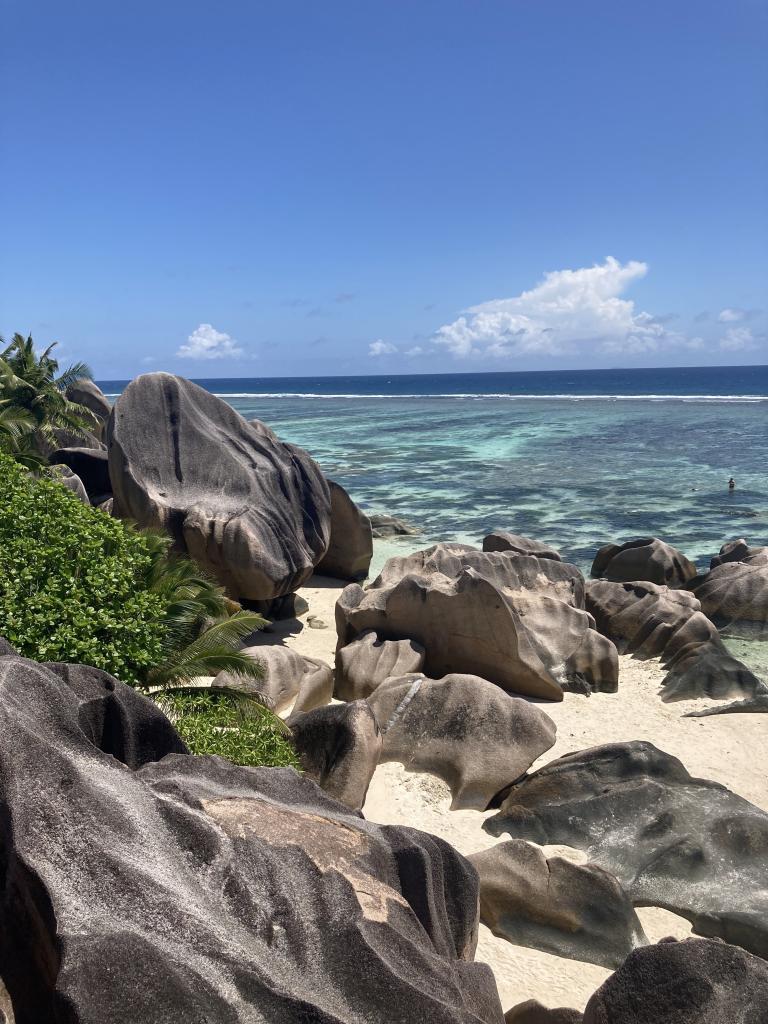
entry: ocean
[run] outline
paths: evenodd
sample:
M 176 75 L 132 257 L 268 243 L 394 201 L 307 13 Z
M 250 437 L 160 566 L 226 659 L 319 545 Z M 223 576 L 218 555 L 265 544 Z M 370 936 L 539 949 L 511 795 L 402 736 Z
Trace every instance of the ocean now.
M 744 535 L 752 544 L 768 543 L 768 366 L 736 367 L 350 377 L 200 379 L 196 382 L 224 398 L 245 417 L 262 419 L 282 437 L 307 449 L 330 477 L 342 484 L 365 511 L 387 513 L 403 518 L 424 532 L 401 543 L 409 549 L 442 540 L 477 544 L 489 530 L 506 529 L 551 543 L 587 574 L 600 545 L 654 534 L 677 546 L 703 570 L 724 541 Z M 748 661 L 768 674 L 768 644 L 760 645 L 759 665 L 750 643 Z M 375 570 L 397 546 L 377 545 Z M 127 382 L 102 381 L 104 392 L 116 395 Z M 736 480 L 736 491 L 727 490 L 730 476 Z

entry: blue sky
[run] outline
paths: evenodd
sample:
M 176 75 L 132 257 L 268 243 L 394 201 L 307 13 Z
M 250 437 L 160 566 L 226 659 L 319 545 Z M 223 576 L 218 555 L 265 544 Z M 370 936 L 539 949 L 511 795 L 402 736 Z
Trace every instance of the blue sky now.
M 63 360 L 85 358 L 103 380 L 162 368 L 197 377 L 497 370 L 605 366 L 765 363 L 768 254 L 768 7 L 764 0 L 647 0 L 642 5 L 603 0 L 423 0 L 276 2 L 57 3 L 1 0 L 0 141 L 2 145 L 0 330 L 31 332 L 41 342 L 60 340 Z

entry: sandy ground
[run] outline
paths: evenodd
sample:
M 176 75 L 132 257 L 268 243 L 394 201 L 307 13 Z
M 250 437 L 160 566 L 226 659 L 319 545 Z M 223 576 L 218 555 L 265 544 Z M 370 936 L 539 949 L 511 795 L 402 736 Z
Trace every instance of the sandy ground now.
M 768 722 L 764 715 L 731 715 L 697 719 L 682 718 L 685 712 L 716 701 L 662 703 L 659 694 L 663 673 L 657 661 L 643 662 L 621 657 L 619 693 L 584 696 L 566 694 L 563 703 L 543 705 L 558 727 L 557 742 L 533 767 L 567 753 L 606 742 L 647 740 L 679 758 L 693 775 L 715 780 L 768 811 L 768 782 L 764 765 Z M 465 855 L 488 847 L 497 841 L 480 828 L 487 814 L 471 811 L 449 811 L 450 798 L 447 786 L 435 777 L 410 773 L 397 763 L 381 764 L 372 781 L 363 813 L 370 820 L 386 824 L 405 824 L 441 836 Z M 532 997 L 545 1005 L 583 1008 L 590 995 L 610 973 L 600 967 L 513 945 L 481 926 L 476 959 L 487 962 L 494 971 L 504 1010 Z M 315 577 L 300 592 L 310 607 L 300 618 L 277 624 L 263 639 L 269 643 L 284 643 L 301 653 L 333 663 L 336 640 L 334 606 L 343 584 L 327 578 Z M 687 921 L 654 907 L 637 910 L 651 942 L 668 935 L 683 937 L 691 932 Z M 309 628 L 306 619 L 317 615 L 328 628 Z

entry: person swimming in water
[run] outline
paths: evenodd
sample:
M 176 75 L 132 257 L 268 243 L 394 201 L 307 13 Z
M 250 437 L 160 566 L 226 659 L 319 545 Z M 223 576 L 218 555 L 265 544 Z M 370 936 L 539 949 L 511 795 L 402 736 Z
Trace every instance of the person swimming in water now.
M 729 491 L 733 491 L 735 488 L 735 482 L 733 478 L 731 477 L 728 482 L 728 485 Z

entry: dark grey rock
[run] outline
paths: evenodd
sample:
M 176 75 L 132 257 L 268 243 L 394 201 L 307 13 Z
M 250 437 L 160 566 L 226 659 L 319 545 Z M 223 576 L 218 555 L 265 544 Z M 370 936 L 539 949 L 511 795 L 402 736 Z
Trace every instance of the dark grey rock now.
M 659 585 L 682 587 L 697 574 L 696 566 L 677 549 L 657 538 L 642 538 L 619 545 L 609 544 L 599 550 L 594 560 L 590 575 L 616 582 L 648 581 Z
M 401 519 L 385 514 L 373 514 L 369 518 L 372 529 L 372 534 L 374 538 L 383 539 L 400 536 L 418 536 L 422 531 L 412 526 Z
M 768 562 L 757 558 L 746 561 L 727 561 L 718 565 L 707 573 L 692 580 L 688 586 L 701 605 L 702 611 L 720 628 L 736 629 L 741 633 L 751 634 L 761 638 L 768 635 Z
M 521 840 L 510 840 L 469 856 L 480 877 L 480 920 L 495 934 L 517 945 L 535 948 L 557 955 L 616 969 L 634 948 L 648 943 L 641 924 L 626 894 L 614 876 L 594 864 L 581 864 Z
M 564 688 L 616 690 L 619 662 L 613 645 L 594 633 L 592 617 L 583 610 L 584 581 L 576 566 L 509 552 L 483 552 L 465 545 L 441 544 L 405 557 L 390 558 L 379 577 L 366 589 L 354 584 L 344 589 L 335 607 L 339 650 L 371 629 L 382 639 L 413 639 L 426 649 L 424 672 L 435 679 L 456 671 L 481 676 L 508 691 L 560 701 Z
M 66 397 L 71 401 L 88 409 L 96 417 L 92 432 L 98 439 L 102 438 L 104 428 L 111 412 L 111 405 L 101 390 L 92 380 L 81 379 L 70 385 L 66 392 Z
M 614 974 L 606 980 L 589 1001 L 583 1017 L 583 1024 L 764 1024 L 768 1019 L 768 964 L 736 947 L 722 942 L 699 939 L 688 939 L 680 942 L 668 940 L 634 951 Z
M 144 1024 L 201 1024 L 205 1022 L 359 1024 L 400 1019 L 443 1024 L 501 1024 L 503 1017 L 490 968 L 471 962 L 476 941 L 478 884 L 475 870 L 445 842 L 414 830 L 370 824 L 291 769 L 239 768 L 219 758 L 172 754 L 134 771 L 100 748 L 80 725 L 80 699 L 48 668 L 7 655 L 0 660 L 0 860 L 3 886 L 0 901 L 0 968 L 19 1024 L 135 1021 Z
M 765 691 L 765 686 L 751 670 L 727 651 L 714 624 L 701 612 L 699 602 L 688 592 L 658 586 L 649 582 L 619 583 L 598 580 L 587 583 L 586 607 L 594 617 L 597 629 L 614 643 L 619 651 L 643 658 L 659 657 L 668 672 L 662 683 L 662 700 L 669 701 L 706 697 L 719 699 L 756 694 Z
M 290 725 L 294 744 L 304 772 L 332 797 L 354 810 L 362 810 L 370 782 L 379 760 L 382 746 L 382 739 L 375 716 L 365 700 L 323 707 L 309 712 L 291 716 Z
M 135 520 L 140 526 L 162 527 L 201 565 L 213 572 L 233 597 L 265 602 L 292 593 L 308 578 L 327 550 L 330 537 L 331 508 L 328 484 L 314 461 L 298 448 L 280 443 L 271 431 L 255 429 L 223 401 L 189 381 L 161 372 L 136 377 L 117 399 L 107 429 L 110 474 L 114 495 L 114 514 Z
M 340 579 L 353 581 L 366 579 L 373 553 L 371 522 L 354 503 L 347 492 L 339 484 L 329 480 L 331 507 L 330 542 L 327 551 L 317 566 L 318 573 Z
M 552 547 L 530 538 L 504 531 L 494 531 L 483 539 L 482 547 L 483 551 L 510 551 L 539 558 L 546 558 L 558 561 L 563 561 L 560 553 Z
M 424 647 L 412 640 L 381 640 L 374 631 L 369 631 L 337 652 L 334 695 L 339 700 L 352 700 L 368 698 L 385 679 L 422 671 L 425 656 Z
M 80 477 L 71 470 L 68 466 L 60 465 L 50 466 L 50 472 L 52 478 L 59 481 L 65 488 L 69 490 L 84 504 L 89 505 L 90 503 L 88 495 L 84 485 Z
M 109 497 L 111 490 L 107 451 L 81 447 L 59 449 L 49 456 L 49 462 L 53 465 L 61 465 L 69 467 L 82 481 L 90 501 L 95 504 L 103 502 Z M 96 501 L 100 498 L 101 502 Z
M 548 1008 L 535 1000 L 528 1000 L 507 1011 L 504 1019 L 506 1024 L 582 1024 L 583 1018 L 582 1014 L 574 1009 L 564 1008 Z
M 745 539 L 741 538 L 727 543 L 720 548 L 719 554 L 711 559 L 710 569 L 714 569 L 719 565 L 729 562 L 743 562 L 749 564 L 763 564 L 768 562 L 768 547 L 750 547 Z
M 768 815 L 719 784 L 690 776 L 680 761 L 645 741 L 598 746 L 561 757 L 512 786 L 497 816 L 486 821 L 483 827 L 493 835 L 507 835 L 544 844 L 563 844 L 584 850 L 589 860 L 616 876 L 635 906 L 654 905 L 689 919 L 696 934 L 721 938 L 768 957 Z
M 384 736 L 381 760 L 401 762 L 408 770 L 435 774 L 451 787 L 453 809 L 485 810 L 495 795 L 517 779 L 556 741 L 555 723 L 537 706 L 508 694 L 492 683 L 473 675 L 450 674 L 438 680 L 412 674 L 382 682 L 368 699 Z
M 262 695 L 271 709 L 278 713 L 293 705 L 293 713 L 312 710 L 329 703 L 333 693 L 333 675 L 331 667 L 320 660 L 301 655 L 292 649 L 277 644 L 271 645 L 266 644 L 244 648 L 244 652 L 259 662 L 263 669 L 263 677 L 259 679 L 237 676 L 224 672 L 216 676 L 216 683 L 221 686 L 233 687 L 249 693 Z

